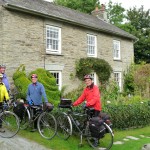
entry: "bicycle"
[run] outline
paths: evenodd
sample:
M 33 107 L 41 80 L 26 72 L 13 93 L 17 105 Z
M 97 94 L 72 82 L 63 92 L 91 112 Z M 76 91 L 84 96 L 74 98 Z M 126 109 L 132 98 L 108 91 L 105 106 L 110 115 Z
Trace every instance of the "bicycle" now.
M 20 122 L 18 116 L 14 113 L 10 111 L 8 111 L 9 107 L 10 107 L 8 103 L 4 102 L 0 110 L 1 110 L 0 113 L 0 119 L 2 123 L 1 124 L 3 131 L 4 132 L 0 132 L 0 136 L 4 138 L 10 138 L 14 136 L 19 132 L 20 126 Z
M 55 117 L 51 114 L 50 115 L 50 111 L 52 111 L 52 108 L 50 108 L 46 107 L 45 110 L 43 104 L 42 106 L 38 106 L 34 105 L 31 106 L 25 103 L 23 103 L 24 109 L 23 115 L 20 119 L 20 128 L 23 129 L 28 129 L 26 128 L 30 127 L 32 128 L 35 121 L 37 120 L 37 128 L 40 134 L 43 138 L 51 140 L 49 139 L 51 139 L 56 135 L 57 129 L 57 125 Z M 35 110 L 35 115 L 34 113 Z
M 82 146 L 83 135 L 87 140 L 87 141 L 91 147 L 97 150 L 108 150 L 112 147 L 113 143 L 113 136 L 114 138 L 113 132 L 109 125 L 105 122 L 102 123 L 101 127 L 100 134 L 102 134 L 101 138 L 98 139 L 98 145 L 95 146 L 94 141 L 95 143 L 95 137 L 92 137 L 92 135 L 89 126 L 89 121 L 92 115 L 93 109 L 90 109 L 86 107 L 85 108 L 83 113 L 81 113 L 73 111 L 71 104 L 72 103 L 71 100 L 65 99 L 64 102 L 62 102 L 58 105 L 59 113 L 57 117 L 57 135 L 61 138 L 65 140 L 66 140 L 72 135 L 73 131 L 73 126 L 75 127 L 78 132 L 80 136 L 80 141 L 79 146 Z M 82 118 L 82 121 L 80 121 L 76 118 Z M 64 111 L 60 112 L 60 111 L 61 107 Z

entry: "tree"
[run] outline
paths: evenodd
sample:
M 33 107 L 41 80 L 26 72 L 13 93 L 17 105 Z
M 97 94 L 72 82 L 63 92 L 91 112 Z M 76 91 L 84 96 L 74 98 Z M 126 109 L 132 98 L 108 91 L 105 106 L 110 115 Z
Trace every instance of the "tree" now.
M 146 11 L 144 11 L 144 7 L 142 5 L 141 8 L 137 9 L 135 6 L 132 10 L 131 7 L 127 12 L 127 18 L 129 22 L 128 24 L 129 24 L 135 28 L 137 30 L 133 32 L 130 32 L 137 37 L 138 37 L 139 41 L 135 43 L 134 54 L 135 52 L 135 61 L 136 63 L 140 63 L 142 61 L 146 61 L 144 62 L 150 63 L 150 9 Z
M 108 18 L 110 23 L 118 26 L 119 25 L 123 23 L 123 21 L 126 17 L 125 13 L 124 15 L 125 10 L 121 5 L 120 3 L 114 3 L 113 5 L 112 1 L 109 1 L 108 6 L 107 12 L 108 14 Z
M 99 5 L 99 0 L 79 0 L 81 1 L 73 0 L 54 0 L 54 4 L 55 2 L 56 4 L 64 6 L 75 10 L 79 10 L 78 11 L 90 14 L 92 10 L 93 11 L 94 10 L 96 5 L 100 6 Z
M 121 4 L 116 3 L 114 4 L 110 1 L 108 4 L 107 10 L 108 16 L 110 23 L 111 23 L 128 32 L 136 37 L 137 37 L 138 41 L 136 43 L 135 41 L 134 50 L 135 63 L 139 63 L 143 61 L 147 62 L 145 63 L 150 63 L 150 10 L 144 11 L 144 7 L 142 6 L 138 9 L 135 7 L 128 9 L 130 10 L 125 11 L 125 9 L 121 7 Z

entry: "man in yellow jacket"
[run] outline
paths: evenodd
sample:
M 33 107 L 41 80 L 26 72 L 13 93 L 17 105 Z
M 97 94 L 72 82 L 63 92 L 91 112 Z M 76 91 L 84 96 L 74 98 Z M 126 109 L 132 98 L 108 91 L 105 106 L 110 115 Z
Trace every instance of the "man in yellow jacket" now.
M 0 74 L 0 110 L 4 109 L 3 108 L 3 104 L 4 100 L 9 100 L 9 96 L 6 88 L 4 83 L 2 82 L 3 74 Z M 5 131 L 2 127 L 2 122 L 0 119 L 0 132 L 5 132 Z

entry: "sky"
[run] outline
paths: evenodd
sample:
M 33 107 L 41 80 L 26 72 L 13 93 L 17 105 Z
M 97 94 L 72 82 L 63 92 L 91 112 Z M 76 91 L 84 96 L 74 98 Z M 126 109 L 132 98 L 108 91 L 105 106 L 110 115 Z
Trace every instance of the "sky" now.
M 135 8 L 140 8 L 142 4 L 144 6 L 144 10 L 146 10 L 150 9 L 150 0 L 127 0 L 129 1 L 125 0 L 110 0 L 114 3 L 112 4 L 117 3 L 121 3 L 121 6 L 126 9 L 133 8 L 135 6 L 137 7 Z M 100 4 L 105 4 L 106 2 L 106 4 L 110 1 L 108 0 L 99 0 L 100 2 Z

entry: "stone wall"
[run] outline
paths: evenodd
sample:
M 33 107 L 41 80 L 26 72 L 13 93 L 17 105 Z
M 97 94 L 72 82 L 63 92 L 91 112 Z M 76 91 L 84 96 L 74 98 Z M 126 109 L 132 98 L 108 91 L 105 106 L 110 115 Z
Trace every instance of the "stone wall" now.
M 73 89 L 78 87 L 80 83 L 77 78 L 69 78 L 72 73 L 75 77 L 75 62 L 83 57 L 87 57 L 86 50 L 87 45 L 86 44 L 87 37 L 86 36 L 88 32 L 92 34 L 97 35 L 98 47 L 98 58 L 102 58 L 109 62 L 115 71 L 121 71 L 125 70 L 128 65 L 133 61 L 133 42 L 124 38 L 114 36 L 100 32 L 94 31 L 66 23 L 61 22 L 50 19 L 46 19 L 32 15 L 27 14 L 13 11 L 9 11 L 5 9 L 3 11 L 3 18 L 2 18 L 0 14 L 0 19 L 3 19 L 3 23 L 0 23 L 0 27 L 4 26 L 3 27 L 2 32 L 3 32 L 3 36 L 0 40 L 3 38 L 3 43 L 2 41 L 3 49 L 2 47 L 3 55 L 3 60 L 7 67 L 7 73 L 12 84 L 12 76 L 16 69 L 20 64 L 25 64 L 27 73 L 37 68 L 45 68 L 49 70 L 52 66 L 56 66 L 56 71 L 58 66 L 58 68 L 62 68 L 62 84 L 67 87 L 66 91 L 70 91 Z M 62 37 L 62 54 L 58 56 L 59 55 L 46 54 L 46 43 L 45 34 L 46 28 L 45 30 L 46 25 L 52 25 L 61 27 Z M 121 61 L 113 61 L 113 39 L 121 40 L 121 57 L 122 57 Z

